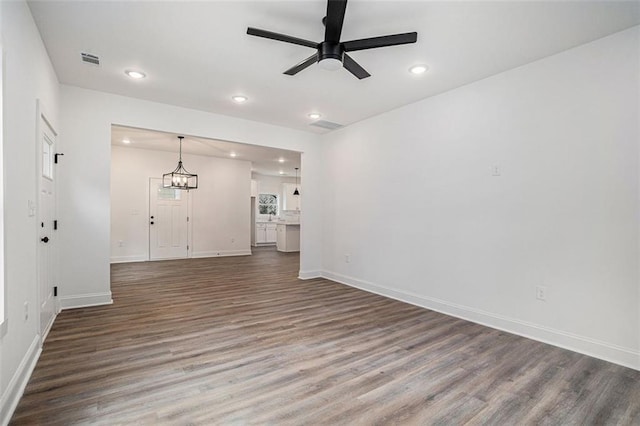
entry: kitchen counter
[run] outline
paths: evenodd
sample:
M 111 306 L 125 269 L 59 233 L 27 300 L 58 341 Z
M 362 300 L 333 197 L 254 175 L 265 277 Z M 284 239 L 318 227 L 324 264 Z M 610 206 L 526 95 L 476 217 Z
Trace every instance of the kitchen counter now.
M 276 242 L 277 250 L 283 252 L 300 252 L 300 223 L 289 223 L 281 220 L 277 225 L 277 240 Z

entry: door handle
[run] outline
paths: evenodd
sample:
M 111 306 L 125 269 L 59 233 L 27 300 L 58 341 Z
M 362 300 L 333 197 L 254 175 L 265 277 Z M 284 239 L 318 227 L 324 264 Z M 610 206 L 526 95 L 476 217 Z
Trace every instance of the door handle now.
M 41 241 L 45 243 L 48 243 L 49 239 L 46 235 L 45 237 L 41 238 Z
M 154 223 L 154 221 L 151 221 L 150 224 L 153 225 Z

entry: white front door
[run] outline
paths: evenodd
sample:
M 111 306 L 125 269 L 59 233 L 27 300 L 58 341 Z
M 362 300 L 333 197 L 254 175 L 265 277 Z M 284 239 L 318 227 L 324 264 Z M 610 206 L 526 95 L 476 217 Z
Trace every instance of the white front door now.
M 175 189 L 163 188 L 161 178 L 151 178 L 149 191 L 150 197 L 150 212 L 149 225 L 150 247 L 150 260 L 184 258 L 188 257 L 188 199 L 189 191 Z
M 40 115 L 40 132 L 38 140 L 39 189 L 38 210 L 38 276 L 39 290 L 40 330 L 42 338 L 44 339 L 53 322 L 56 311 L 53 290 L 54 285 L 53 280 L 54 273 L 53 250 L 53 245 L 55 241 L 53 226 L 55 204 L 54 165 L 55 147 L 55 133 L 45 119 Z

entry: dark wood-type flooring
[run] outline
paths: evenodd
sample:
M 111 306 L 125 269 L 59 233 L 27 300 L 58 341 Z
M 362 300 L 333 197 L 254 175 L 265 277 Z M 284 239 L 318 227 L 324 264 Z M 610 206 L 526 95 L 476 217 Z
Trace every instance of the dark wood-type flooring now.
M 298 255 L 279 253 L 272 249 L 260 249 L 251 257 L 197 259 L 112 265 L 113 305 L 64 311 L 58 317 L 44 345 L 44 350 L 10 424 L 222 424 L 325 425 L 350 424 L 488 424 L 511 425 L 536 424 L 640 424 L 640 372 L 320 279 L 302 281 L 297 279 Z

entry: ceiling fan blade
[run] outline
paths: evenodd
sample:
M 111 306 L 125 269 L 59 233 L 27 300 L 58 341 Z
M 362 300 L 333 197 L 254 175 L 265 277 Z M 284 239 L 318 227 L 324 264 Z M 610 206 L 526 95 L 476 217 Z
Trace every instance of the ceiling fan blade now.
M 345 53 L 343 56 L 343 65 L 345 69 L 346 69 L 359 79 L 363 79 L 368 77 L 371 75 L 354 60 L 350 56 Z
M 368 38 L 349 41 L 342 43 L 344 50 L 349 52 L 368 49 L 405 44 L 414 43 L 417 41 L 417 32 L 409 32 L 411 33 L 406 33 L 391 35 Z
M 290 36 L 256 28 L 248 27 L 247 34 L 251 35 L 270 39 L 280 41 L 313 48 L 317 48 L 318 45 L 319 44 L 311 41 Z
M 340 39 L 346 8 L 347 0 L 328 0 L 327 5 L 327 13 L 325 23 L 325 41 L 338 43 Z
M 284 72 L 284 74 L 290 75 L 294 75 L 312 65 L 317 62 L 317 53 L 316 53 L 289 69 Z

